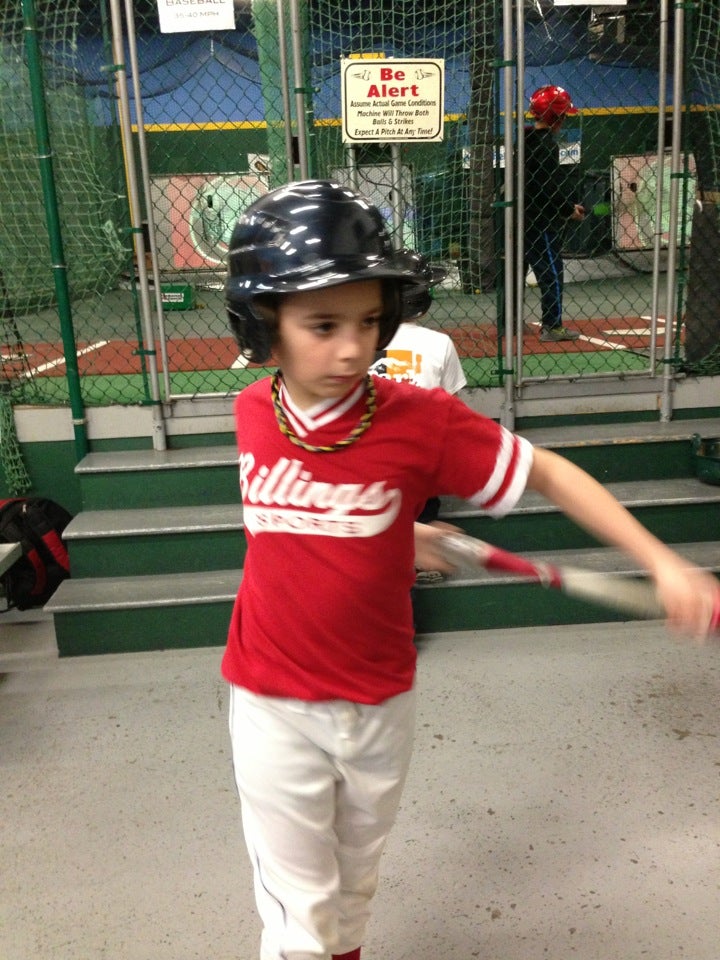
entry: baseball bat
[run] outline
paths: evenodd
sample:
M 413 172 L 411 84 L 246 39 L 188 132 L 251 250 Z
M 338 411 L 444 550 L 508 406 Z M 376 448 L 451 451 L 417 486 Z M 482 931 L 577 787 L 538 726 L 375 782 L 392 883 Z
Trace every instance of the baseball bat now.
M 570 596 L 589 601 L 626 613 L 637 619 L 660 619 L 666 616 L 652 582 L 614 574 L 601 573 L 571 566 L 560 566 L 542 561 L 533 561 L 468 535 L 448 533 L 440 537 L 440 549 L 445 559 L 452 564 L 479 567 L 494 573 L 515 575 L 531 582 L 536 582 L 546 588 L 559 590 Z M 720 605 L 715 608 L 709 628 L 710 633 L 720 628 Z

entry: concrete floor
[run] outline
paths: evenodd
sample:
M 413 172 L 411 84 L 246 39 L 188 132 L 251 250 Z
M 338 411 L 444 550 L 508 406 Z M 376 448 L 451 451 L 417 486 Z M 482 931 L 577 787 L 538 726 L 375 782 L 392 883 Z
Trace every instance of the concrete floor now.
M 418 640 L 420 703 L 416 752 L 400 817 L 383 859 L 383 877 L 363 957 L 369 960 L 647 960 L 718 960 L 720 886 L 720 648 L 679 644 L 655 624 L 581 626 L 440 635 Z M 10 960 L 248 960 L 257 956 L 258 930 L 235 798 L 226 728 L 227 689 L 218 674 L 219 649 L 64 659 L 42 668 L 10 673 L 0 683 L 0 836 L 0 958 Z

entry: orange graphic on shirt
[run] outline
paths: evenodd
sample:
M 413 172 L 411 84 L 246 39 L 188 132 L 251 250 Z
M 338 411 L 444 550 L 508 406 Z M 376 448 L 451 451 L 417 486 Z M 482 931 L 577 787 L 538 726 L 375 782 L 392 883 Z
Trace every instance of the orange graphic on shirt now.
M 415 353 L 411 350 L 391 349 L 385 351 L 384 355 L 373 364 L 372 372 L 391 380 L 412 382 L 415 376 L 421 372 L 422 362 L 422 355 Z

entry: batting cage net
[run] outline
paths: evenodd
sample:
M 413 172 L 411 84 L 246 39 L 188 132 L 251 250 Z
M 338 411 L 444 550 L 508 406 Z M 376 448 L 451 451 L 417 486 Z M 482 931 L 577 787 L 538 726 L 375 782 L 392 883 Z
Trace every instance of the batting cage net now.
M 161 31 L 156 0 L 134 0 L 131 16 L 119 0 L 8 0 L 0 10 L 0 187 L 5 202 L 0 227 L 0 290 L 3 396 L 15 403 L 67 403 L 67 350 L 73 349 L 86 405 L 151 402 L 152 357 L 157 359 L 162 399 L 229 395 L 263 372 L 239 357 L 229 331 L 221 292 L 228 239 L 237 215 L 269 188 L 304 175 L 354 184 L 382 209 L 397 245 L 415 248 L 444 270 L 424 323 L 451 336 L 470 386 L 601 377 L 656 376 L 660 370 L 718 374 L 720 142 L 719 16 L 715 0 L 685 4 L 662 21 L 657 0 L 630 0 L 622 7 L 483 0 L 313 0 L 299 3 L 299 22 L 292 22 L 290 5 L 267 0 L 235 4 L 235 29 Z M 538 117 L 530 112 L 532 94 L 546 87 L 562 87 L 572 105 L 554 139 L 557 161 L 549 180 L 537 181 L 524 166 Z M 535 217 L 555 230 L 559 251 L 552 292 L 539 259 L 526 263 L 514 241 Z M 343 102 L 344 78 L 358 84 L 377 59 L 403 63 L 404 81 L 372 92 L 365 107 Z M 441 72 L 441 104 L 412 91 L 434 70 Z M 396 358 L 395 376 L 412 379 L 413 358 Z M 569 337 L 546 333 L 551 313 Z M 508 270 L 520 295 L 508 304 Z M 400 125 L 401 136 L 389 136 L 386 121 Z M 583 205 L 585 219 L 571 219 L 575 204 Z M 508 244 L 508 209 L 512 210 L 513 243 Z M 358 122 L 348 137 L 347 113 Z
M 39 356 L 27 349 L 32 343 L 57 344 L 59 329 L 55 307 L 57 303 L 54 270 L 66 270 L 71 298 L 78 302 L 87 297 L 101 297 L 115 288 L 131 254 L 127 234 L 122 238 L 124 204 L 118 201 L 126 191 L 121 186 L 122 160 L 105 128 L 97 125 L 77 64 L 81 14 L 76 2 L 61 1 L 37 5 L 37 27 L 43 58 L 39 71 L 31 72 L 20 4 L 5 3 L 0 10 L 0 186 L 3 198 L 3 215 L 0 221 L 0 298 L 2 322 L 2 376 L 14 399 L 26 401 L 43 400 L 48 395 L 37 377 Z M 49 192 L 54 192 L 59 214 L 56 237 L 64 250 L 65 263 L 53 262 L 48 214 Z M 53 155 L 42 154 L 36 127 L 38 116 L 33 103 L 43 101 Z M 88 339 L 96 334 L 88 328 Z
M 720 207 L 720 10 L 716 4 L 706 2 L 698 5 L 690 22 L 688 49 L 688 63 L 696 111 L 693 116 L 691 145 L 697 166 L 697 186 L 692 225 L 692 239 L 689 245 L 689 265 L 688 288 L 684 319 L 684 365 L 687 370 L 696 373 L 717 374 L 720 370 L 720 233 Z

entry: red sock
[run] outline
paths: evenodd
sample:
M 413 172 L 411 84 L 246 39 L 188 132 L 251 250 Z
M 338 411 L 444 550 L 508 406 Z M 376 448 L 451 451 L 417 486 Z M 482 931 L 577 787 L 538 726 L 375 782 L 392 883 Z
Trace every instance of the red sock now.
M 347 952 L 343 954 L 332 954 L 332 960 L 360 960 L 361 947 L 359 947 L 354 950 Z

